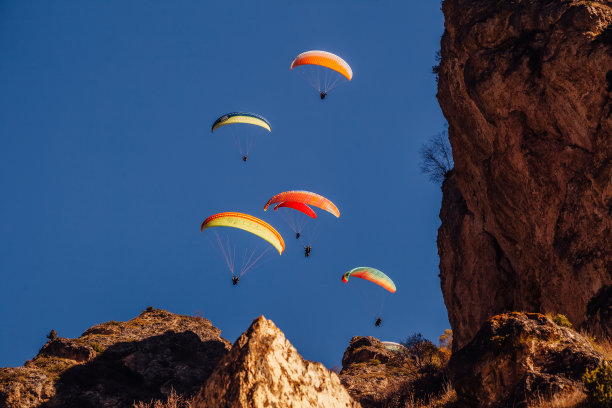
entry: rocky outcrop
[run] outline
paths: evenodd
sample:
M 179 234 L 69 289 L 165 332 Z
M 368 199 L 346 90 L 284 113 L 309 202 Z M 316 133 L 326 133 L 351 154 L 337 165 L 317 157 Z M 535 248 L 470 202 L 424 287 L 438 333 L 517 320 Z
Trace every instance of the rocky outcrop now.
M 408 388 L 409 382 L 416 377 L 417 370 L 414 363 L 414 359 L 406 353 L 388 350 L 381 341 L 372 337 L 355 336 L 351 341 L 342 358 L 342 370 L 340 374 L 340 379 L 352 397 L 359 401 L 364 408 L 375 408 L 385 406 L 394 406 L 388 402 L 397 394 L 401 394 L 402 389 Z
M 249 329 L 236 341 L 228 355 L 223 358 L 194 402 L 194 407 L 201 408 L 208 407 L 215 408 L 234 407 L 257 408 L 262 407 L 319 407 L 323 408 L 346 407 L 356 408 L 361 406 L 353 400 L 341 384 L 337 375 L 325 368 L 322 364 L 306 361 L 302 358 L 277 327 L 270 321 L 261 316 L 253 321 Z
M 398 353 L 388 349 L 380 340 L 370 336 L 366 337 L 356 336 L 351 339 L 349 346 L 344 352 L 342 360 L 342 366 L 344 370 L 353 364 L 376 360 L 382 363 L 385 363 L 394 358 Z
M 58 338 L 47 343 L 35 358 L 27 362 L 24 367 L 0 369 L 0 407 L 14 408 L 47 407 L 130 407 L 134 401 L 147 401 L 168 395 L 173 388 L 182 395 L 195 394 L 210 375 L 217 363 L 230 350 L 230 342 L 220 337 L 220 331 L 205 318 L 184 316 L 150 308 L 137 317 L 127 322 L 108 322 L 90 328 L 77 339 Z
M 38 354 L 39 357 L 55 357 L 74 361 L 80 363 L 90 361 L 96 356 L 96 353 L 92 346 L 86 343 L 74 339 L 62 338 L 56 338 L 45 344 Z
M 390 342 L 382 342 L 372 337 L 355 336 L 351 341 L 343 356 L 340 378 L 350 395 L 367 408 L 403 408 L 416 405 L 434 407 L 454 406 L 456 395 L 448 383 L 448 379 L 445 373 L 448 359 L 448 353 L 436 347 L 429 341 L 419 336 L 412 339 L 406 347 Z
M 595 368 L 603 361 L 603 357 L 594 350 L 588 340 L 573 330 L 559 326 L 543 315 L 532 313 L 515 313 L 497 315 L 488 321 L 469 344 L 452 355 L 449 366 L 459 401 L 463 406 L 488 408 L 526 406 L 527 400 L 536 396 L 553 396 L 560 393 L 570 393 L 583 387 L 581 379 L 586 370 Z
M 409 387 L 409 383 L 417 376 L 417 369 L 413 359 L 408 353 L 388 350 L 381 341 L 372 337 L 366 337 L 356 336 L 351 339 L 350 344 L 343 355 L 340 379 L 352 397 L 361 403 L 363 407 L 370 408 L 390 406 L 389 401 L 397 394 L 401 394 L 402 390 Z
M 603 304 L 596 298 L 602 288 L 612 284 L 612 120 L 612 2 L 571 0 L 444 0 L 445 31 L 442 39 L 438 99 L 448 123 L 455 168 L 444 184 L 438 245 L 440 257 L 441 285 L 453 332 L 454 351 L 466 345 L 489 317 L 507 311 L 518 310 L 564 314 L 577 326 L 589 326 L 596 334 L 611 333 L 610 320 L 604 309 L 588 310 L 588 304 Z

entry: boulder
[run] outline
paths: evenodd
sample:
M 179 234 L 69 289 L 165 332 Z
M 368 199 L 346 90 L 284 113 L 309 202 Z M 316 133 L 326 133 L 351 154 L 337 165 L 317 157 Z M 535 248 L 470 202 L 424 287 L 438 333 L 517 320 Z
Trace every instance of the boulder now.
M 453 383 L 461 406 L 489 408 L 514 407 L 527 406 L 528 401 L 536 396 L 553 397 L 559 394 L 582 390 L 583 385 L 580 379 L 586 370 L 596 368 L 603 360 L 603 356 L 593 349 L 588 339 L 571 329 L 557 325 L 549 318 L 541 314 L 512 312 L 495 316 L 486 322 L 470 343 L 452 355 L 449 365 Z

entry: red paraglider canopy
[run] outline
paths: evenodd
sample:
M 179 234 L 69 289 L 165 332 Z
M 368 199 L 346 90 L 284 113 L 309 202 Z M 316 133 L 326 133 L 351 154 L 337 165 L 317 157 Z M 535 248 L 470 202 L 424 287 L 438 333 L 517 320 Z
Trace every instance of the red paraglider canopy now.
M 316 213 L 307 205 L 303 203 L 291 201 L 286 201 L 280 203 L 274 207 L 274 210 L 276 210 L 280 207 L 285 207 L 294 209 L 303 213 L 314 219 L 318 218 L 317 217 Z

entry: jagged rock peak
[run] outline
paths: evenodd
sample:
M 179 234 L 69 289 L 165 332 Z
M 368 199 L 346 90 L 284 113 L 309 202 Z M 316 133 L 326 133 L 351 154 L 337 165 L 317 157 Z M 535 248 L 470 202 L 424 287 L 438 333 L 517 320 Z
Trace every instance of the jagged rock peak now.
M 195 400 L 194 406 L 198 408 L 247 407 L 251 408 L 266 407 L 288 407 L 354 408 L 361 407 L 349 395 L 341 384 L 337 375 L 325 368 L 322 364 L 307 361 L 302 358 L 273 322 L 260 315 L 252 324 L 246 332 L 242 334 L 234 344 L 229 354 L 223 358 Z
M 438 99 L 449 126 L 448 130 L 455 166 L 452 176 L 444 183 L 438 244 L 442 290 L 453 332 L 454 351 L 466 345 L 488 318 L 497 314 L 515 310 L 566 315 L 575 326 L 589 327 L 597 336 L 612 333 L 609 306 L 597 296 L 606 285 L 612 285 L 612 122 L 612 1 L 552 0 L 444 0 L 445 31 L 441 42 Z
M 582 389 L 583 385 L 581 379 L 586 370 L 596 368 L 603 360 L 603 356 L 594 350 L 588 339 L 571 329 L 557 325 L 543 314 L 514 312 L 495 316 L 488 320 L 470 343 L 452 355 L 449 367 L 460 403 L 466 406 L 488 408 L 519 406 L 527 406 L 530 398 L 540 396 L 549 397 Z
M 26 362 L 24 367 L 0 369 L 0 407 L 4 408 L 57 407 L 131 407 L 134 401 L 146 401 L 163 398 L 173 389 L 183 395 L 194 395 L 206 380 L 218 362 L 230 350 L 231 344 L 220 336 L 220 330 L 212 326 L 211 322 L 205 318 L 179 315 L 158 309 L 148 308 L 135 318 L 125 322 L 112 321 L 93 326 L 76 339 L 56 338 L 44 345 L 36 357 Z

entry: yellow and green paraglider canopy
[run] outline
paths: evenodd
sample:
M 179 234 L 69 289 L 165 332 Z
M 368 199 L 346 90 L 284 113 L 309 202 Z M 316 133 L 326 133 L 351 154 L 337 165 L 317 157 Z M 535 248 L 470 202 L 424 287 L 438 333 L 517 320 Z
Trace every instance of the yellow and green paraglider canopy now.
M 232 124 L 249 124 L 259 126 L 271 132 L 271 125 L 269 121 L 262 116 L 257 114 L 252 113 L 240 112 L 231 112 L 233 113 L 228 113 L 218 118 L 212 125 L 211 132 L 213 132 L 217 129 L 224 126 Z

